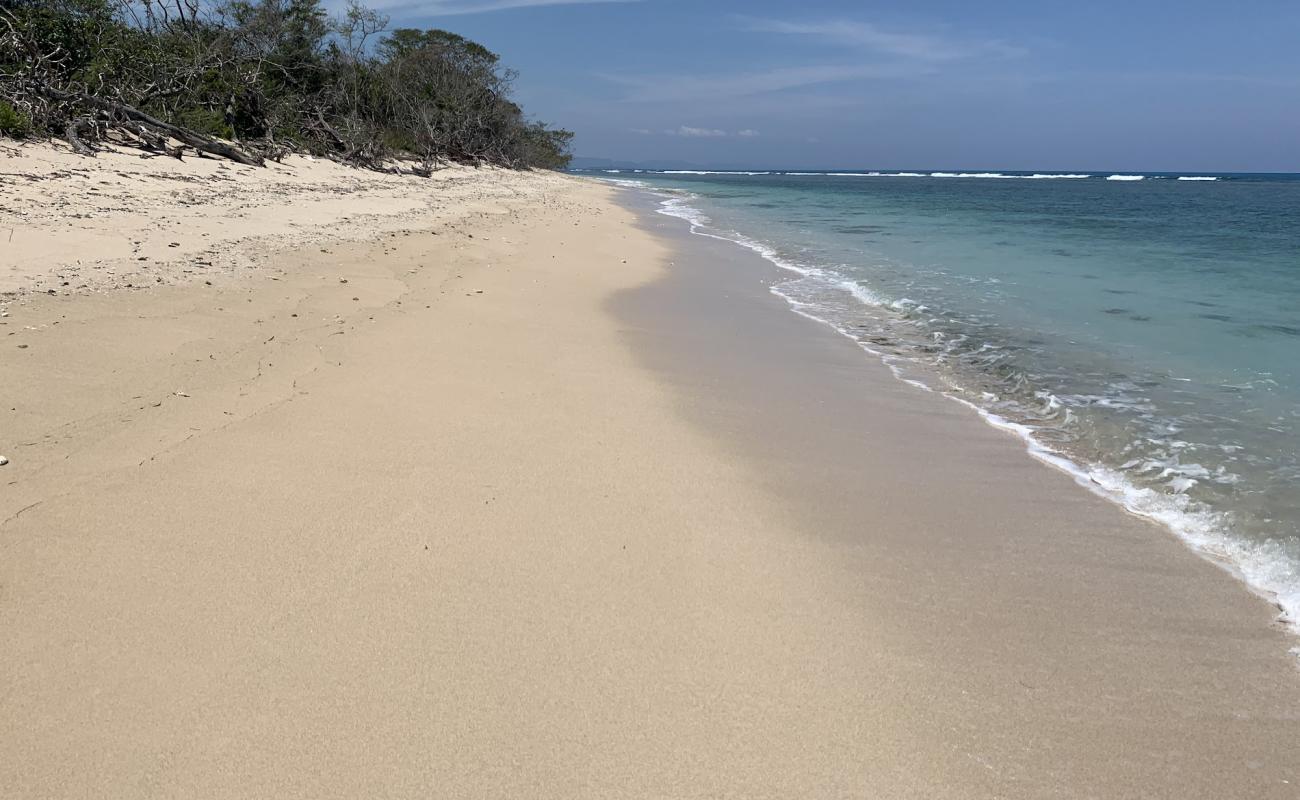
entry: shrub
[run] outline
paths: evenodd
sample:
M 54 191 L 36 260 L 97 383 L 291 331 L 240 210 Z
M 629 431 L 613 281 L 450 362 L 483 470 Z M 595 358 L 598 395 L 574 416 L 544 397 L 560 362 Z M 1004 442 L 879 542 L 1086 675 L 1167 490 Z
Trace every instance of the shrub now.
M 0 135 L 16 139 L 26 138 L 33 133 L 33 127 L 31 119 L 6 101 L 0 100 Z

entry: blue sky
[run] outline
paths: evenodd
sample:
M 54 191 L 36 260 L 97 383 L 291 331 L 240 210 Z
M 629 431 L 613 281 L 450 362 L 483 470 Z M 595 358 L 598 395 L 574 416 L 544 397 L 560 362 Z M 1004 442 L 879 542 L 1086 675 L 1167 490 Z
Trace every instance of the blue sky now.
M 484 43 L 520 72 L 516 95 L 530 113 L 578 133 L 575 152 L 583 156 L 773 167 L 945 168 L 1300 171 L 1300 3 L 1283 0 L 1126 0 L 1037 0 L 914 0 L 907 2 L 676 0 L 449 0 L 445 1 L 369 0 L 397 25 L 447 28 Z

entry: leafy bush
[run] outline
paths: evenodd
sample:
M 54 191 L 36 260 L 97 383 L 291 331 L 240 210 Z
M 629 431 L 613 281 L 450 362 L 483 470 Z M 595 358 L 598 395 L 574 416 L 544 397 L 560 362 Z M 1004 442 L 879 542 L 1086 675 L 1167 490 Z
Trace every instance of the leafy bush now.
M 177 124 L 208 135 L 229 139 L 234 137 L 234 129 L 226 121 L 221 113 L 212 109 L 197 107 L 179 109 L 175 115 Z
M 25 138 L 33 133 L 33 128 L 31 119 L 7 102 L 0 100 L 0 135 L 18 139 Z

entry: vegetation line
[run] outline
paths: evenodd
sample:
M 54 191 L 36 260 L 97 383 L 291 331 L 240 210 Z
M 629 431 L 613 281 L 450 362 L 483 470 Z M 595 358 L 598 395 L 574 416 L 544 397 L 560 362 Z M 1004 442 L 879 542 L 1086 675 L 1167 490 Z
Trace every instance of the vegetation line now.
M 387 18 L 353 0 L 339 18 L 330 19 L 319 0 L 0 0 L 0 135 L 16 138 L 64 137 L 76 152 L 92 156 L 101 143 L 112 142 L 179 157 L 188 149 L 253 165 L 293 152 L 309 153 L 379 170 L 400 159 L 424 174 L 448 162 L 498 165 L 513 168 L 562 168 L 568 164 L 571 133 L 528 118 L 510 96 L 515 73 L 501 65 L 499 56 L 478 44 L 446 30 L 387 29 Z

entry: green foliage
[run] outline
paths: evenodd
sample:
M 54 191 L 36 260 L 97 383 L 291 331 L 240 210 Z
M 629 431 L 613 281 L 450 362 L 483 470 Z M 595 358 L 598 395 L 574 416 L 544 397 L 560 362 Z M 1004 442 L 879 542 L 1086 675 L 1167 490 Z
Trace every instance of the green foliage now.
M 234 138 L 235 133 L 233 128 L 226 120 L 221 112 L 211 109 L 200 107 L 185 107 L 178 110 L 174 116 L 176 124 L 199 132 L 208 135 L 228 139 Z
M 572 158 L 569 154 L 572 140 L 574 136 L 573 131 L 550 129 L 543 123 L 538 122 L 529 125 L 523 129 L 526 142 L 527 154 L 525 158 L 535 167 L 559 170 L 567 167 Z
M 355 3 L 331 22 L 318 0 L 7 0 L 0 4 L 0 49 L 0 133 L 12 136 L 19 130 L 58 136 L 70 121 L 87 115 L 99 119 L 97 130 L 126 130 L 126 124 L 99 100 L 122 104 L 199 134 L 236 140 L 253 150 L 290 147 L 333 156 L 366 166 L 394 156 L 419 158 L 431 164 L 450 160 L 520 167 L 560 168 L 566 165 L 572 134 L 531 120 L 509 99 L 514 73 L 502 67 L 498 54 L 451 31 L 401 28 L 384 34 L 385 18 Z
M 423 30 L 402 28 L 395 30 L 379 44 L 379 50 L 382 58 L 390 62 L 410 55 L 418 51 L 426 49 L 445 52 L 449 57 L 486 68 L 494 67 L 499 61 L 499 56 L 482 46 L 457 34 L 438 29 Z
M 415 153 L 419 148 L 419 142 L 407 131 L 396 129 L 385 129 L 381 134 L 381 140 L 385 150 L 391 153 L 401 155 Z
M 34 131 L 31 119 L 8 102 L 0 100 L 0 135 L 16 139 L 21 139 L 30 136 Z

